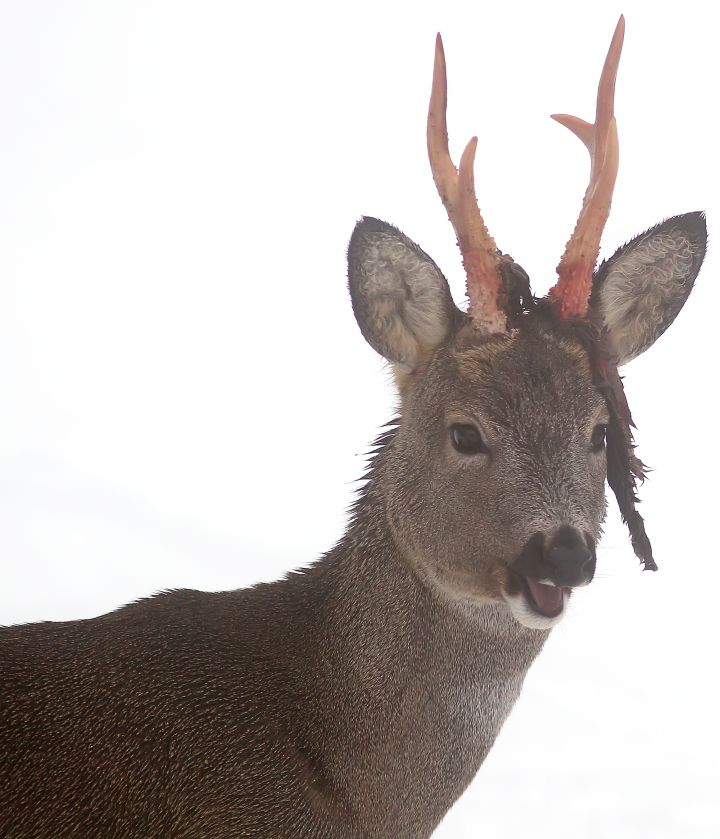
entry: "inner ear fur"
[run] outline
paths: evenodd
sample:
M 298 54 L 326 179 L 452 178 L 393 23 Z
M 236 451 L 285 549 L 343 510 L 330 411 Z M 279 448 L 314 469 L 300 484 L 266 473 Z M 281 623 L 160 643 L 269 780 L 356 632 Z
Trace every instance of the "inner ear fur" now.
M 362 333 L 370 345 L 402 373 L 417 369 L 435 348 L 447 339 L 462 316 L 452 300 L 447 281 L 435 263 L 421 248 L 391 224 L 365 216 L 355 227 L 348 250 L 349 286 L 354 314 Z
M 670 218 L 638 236 L 621 248 L 599 268 L 593 282 L 591 306 L 606 330 L 609 347 L 619 364 L 624 364 L 648 349 L 675 319 L 690 294 L 704 258 L 707 241 L 707 233 L 704 213 L 694 212 Z

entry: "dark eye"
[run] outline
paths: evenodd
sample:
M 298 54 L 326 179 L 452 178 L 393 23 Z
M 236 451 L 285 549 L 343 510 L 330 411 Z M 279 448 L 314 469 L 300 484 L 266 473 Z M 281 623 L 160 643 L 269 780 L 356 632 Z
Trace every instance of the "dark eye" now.
M 593 430 L 591 438 L 591 450 L 595 453 L 599 453 L 605 448 L 606 440 L 607 426 L 604 424 L 597 424 Z
M 450 427 L 450 433 L 452 444 L 457 451 L 463 454 L 471 455 L 484 453 L 488 453 L 489 449 L 484 441 L 481 433 L 475 426 L 468 424 L 455 424 Z

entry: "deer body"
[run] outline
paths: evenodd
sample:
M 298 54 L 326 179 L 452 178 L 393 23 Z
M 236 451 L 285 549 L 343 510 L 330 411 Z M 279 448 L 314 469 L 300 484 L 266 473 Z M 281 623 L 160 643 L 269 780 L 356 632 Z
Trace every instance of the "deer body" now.
M 606 476 L 629 526 L 635 551 L 649 569 L 655 567 L 633 490 L 643 468 L 632 452 L 631 420 L 616 368 L 646 350 L 671 324 L 690 294 L 705 253 L 707 228 L 700 212 L 670 218 L 633 240 L 592 271 L 617 169 L 617 137 L 611 97 L 623 38 L 620 20 L 601 81 L 595 125 L 565 116 L 558 118 L 585 141 L 593 156 L 591 187 L 550 297 L 537 301 L 521 268 L 494 246 L 475 204 L 471 169 L 476 141 L 471 141 L 456 172 L 446 147 L 444 54 L 438 40 L 428 134 L 432 171 L 459 240 L 468 276 L 469 312 L 456 308 L 446 280 L 431 258 L 394 226 L 368 217 L 357 224 L 348 253 L 350 294 L 358 325 L 366 340 L 392 365 L 401 399 L 399 419 L 382 437 L 344 539 L 320 561 L 279 581 L 240 591 L 211 594 L 188 591 L 167 592 L 91 620 L 0 629 L 0 839 L 232 839 L 236 837 L 417 839 L 428 837 L 480 767 L 518 695 L 526 672 L 578 586 L 592 582 L 605 507 Z
M 162 837 L 427 837 L 474 776 L 519 692 L 525 673 L 548 633 L 523 627 L 500 605 L 473 608 L 439 597 L 418 581 L 401 556 L 379 509 L 372 507 L 360 515 L 342 543 L 317 564 L 282 581 L 230 593 L 168 592 L 92 620 L 5 629 L 0 636 L 3 693 L 0 705 L 0 837 L 76 837 Z

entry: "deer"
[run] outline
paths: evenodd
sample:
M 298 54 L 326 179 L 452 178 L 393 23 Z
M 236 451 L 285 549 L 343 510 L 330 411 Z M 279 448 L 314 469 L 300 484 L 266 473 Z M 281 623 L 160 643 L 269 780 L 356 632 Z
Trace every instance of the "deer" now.
M 649 348 L 675 319 L 692 290 L 707 247 L 703 213 L 678 214 L 636 237 L 596 266 L 620 160 L 613 94 L 625 29 L 620 18 L 600 78 L 594 124 L 566 114 L 553 117 L 581 139 L 591 154 L 591 173 L 583 204 L 548 296 L 534 297 L 525 271 L 495 245 L 476 200 L 473 170 L 478 138 L 470 140 L 456 169 L 448 150 L 446 57 L 438 35 L 427 126 L 431 172 L 457 238 L 467 279 L 468 310 L 455 306 L 445 277 L 427 253 L 394 226 L 370 216 L 358 221 L 348 248 L 349 293 L 363 338 L 391 365 L 400 398 L 399 414 L 381 431 L 343 538 L 321 558 L 277 581 L 228 592 L 165 591 L 92 619 L 13 626 L 0 630 L 0 836 L 15 839 L 164 839 L 428 837 L 477 773 L 520 693 L 525 676 L 577 588 L 592 583 L 606 503 L 605 480 L 615 494 L 636 554 L 646 569 L 657 568 L 636 500 L 644 466 L 634 453 L 632 418 L 617 369 Z

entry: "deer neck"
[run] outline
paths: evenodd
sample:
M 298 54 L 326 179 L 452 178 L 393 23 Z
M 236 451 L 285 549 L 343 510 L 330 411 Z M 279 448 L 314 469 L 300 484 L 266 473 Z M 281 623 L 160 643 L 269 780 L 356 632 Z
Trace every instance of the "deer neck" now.
M 449 598 L 417 575 L 393 537 L 387 522 L 382 519 L 353 526 L 344 541 L 328 556 L 334 566 L 328 594 L 327 631 L 334 641 L 335 665 L 352 678 L 347 683 L 365 694 L 365 698 L 387 707 L 404 702 L 408 695 L 434 697 L 437 691 L 451 690 L 479 712 L 485 700 L 494 705 L 504 684 L 511 693 L 517 687 L 550 632 L 529 629 L 518 623 L 504 604 L 463 602 Z
M 470 604 L 449 600 L 416 575 L 393 534 L 382 504 L 382 486 L 375 477 L 369 484 L 345 538 L 320 564 L 325 595 L 321 636 L 320 684 L 330 700 L 325 707 L 344 709 L 339 717 L 323 721 L 323 738 L 333 743 L 328 769 L 337 780 L 351 811 L 382 814 L 377 835 L 407 836 L 395 818 L 406 812 L 424 813 L 428 833 L 470 781 L 484 759 L 518 695 L 527 670 L 549 634 L 521 626 L 503 604 Z

